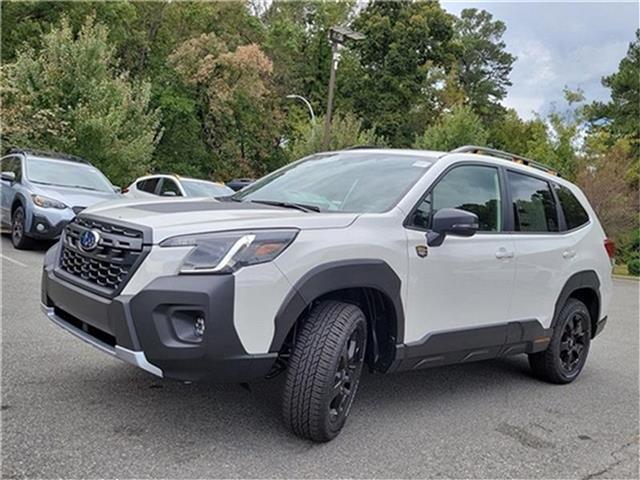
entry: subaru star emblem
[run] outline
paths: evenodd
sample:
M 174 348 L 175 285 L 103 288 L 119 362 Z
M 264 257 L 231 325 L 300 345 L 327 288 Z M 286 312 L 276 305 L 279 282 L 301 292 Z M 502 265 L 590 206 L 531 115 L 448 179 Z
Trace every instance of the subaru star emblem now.
M 95 230 L 85 230 L 80 236 L 79 240 L 80 246 L 83 250 L 87 251 L 95 249 L 99 245 L 100 236 L 99 232 Z

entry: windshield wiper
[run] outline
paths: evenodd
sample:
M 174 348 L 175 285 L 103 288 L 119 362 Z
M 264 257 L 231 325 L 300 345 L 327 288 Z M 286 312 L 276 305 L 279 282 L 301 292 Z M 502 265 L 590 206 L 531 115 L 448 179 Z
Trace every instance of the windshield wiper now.
M 279 201 L 261 200 L 250 200 L 251 203 L 258 203 L 268 205 L 276 206 L 286 208 L 296 209 L 305 212 L 320 212 L 320 208 L 316 206 L 312 205 L 304 204 L 300 203 Z
M 93 191 L 103 191 L 98 189 L 86 186 L 76 185 L 71 185 L 67 187 L 74 188 L 76 188 Z

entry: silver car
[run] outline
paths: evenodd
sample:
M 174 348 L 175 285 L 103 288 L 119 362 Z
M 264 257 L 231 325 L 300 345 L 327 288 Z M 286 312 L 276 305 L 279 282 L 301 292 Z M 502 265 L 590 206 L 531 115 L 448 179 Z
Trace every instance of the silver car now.
M 15 248 L 21 249 L 28 248 L 35 239 L 54 240 L 58 238 L 66 224 L 85 208 L 99 202 L 121 198 L 117 190 L 99 170 L 83 159 L 67 155 L 27 150 L 13 150 L 10 154 L 0 159 L 1 183 L 1 220 L 3 228 L 10 228 L 12 242 Z

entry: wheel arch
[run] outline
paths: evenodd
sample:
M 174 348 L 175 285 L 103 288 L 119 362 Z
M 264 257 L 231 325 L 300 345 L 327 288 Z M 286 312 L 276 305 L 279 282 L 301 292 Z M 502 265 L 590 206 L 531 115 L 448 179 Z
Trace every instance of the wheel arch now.
M 26 210 L 27 208 L 26 199 L 25 199 L 23 194 L 21 193 L 16 193 L 13 199 L 11 206 L 11 215 L 13 218 L 13 215 L 18 206 L 22 206 L 25 211 L 25 218 L 28 212 Z
M 597 329 L 597 324 L 599 319 L 601 302 L 600 291 L 600 281 L 595 271 L 591 270 L 577 272 L 569 278 L 565 284 L 559 296 L 555 305 L 552 327 L 556 325 L 558 314 L 569 298 L 574 298 L 584 303 L 589 311 L 591 318 L 591 336 L 594 337 Z
M 276 315 L 275 324 L 276 328 L 270 349 L 271 352 L 279 352 L 286 348 L 295 335 L 296 328 L 308 309 L 318 302 L 326 299 L 339 300 L 358 305 L 367 316 L 370 341 L 374 342 L 369 354 L 370 366 L 376 364 L 380 370 L 388 368 L 395 356 L 396 344 L 401 343 L 404 336 L 404 315 L 401 298 L 401 280 L 395 272 L 386 262 L 376 259 L 360 259 L 356 260 L 330 262 L 317 266 L 302 277 L 294 286 L 285 299 Z

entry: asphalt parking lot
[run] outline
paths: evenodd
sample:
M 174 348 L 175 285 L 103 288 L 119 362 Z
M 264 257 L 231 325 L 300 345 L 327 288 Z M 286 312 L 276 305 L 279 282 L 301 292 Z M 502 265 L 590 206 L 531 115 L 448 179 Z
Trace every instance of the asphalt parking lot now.
M 126 477 L 147 478 L 255 477 L 550 478 L 638 478 L 639 366 L 638 281 L 616 279 L 614 300 L 607 329 L 592 345 L 589 361 L 579 380 L 568 386 L 547 385 L 530 377 L 525 356 L 493 361 L 386 376 L 365 375 L 345 431 L 332 443 L 317 445 L 296 439 L 280 422 L 279 398 L 282 379 L 252 385 L 250 391 L 236 385 L 195 385 L 161 380 L 103 354 L 50 324 L 39 311 L 39 282 L 43 251 L 15 252 L 5 236 L 2 241 L 2 478 L 43 477 Z

